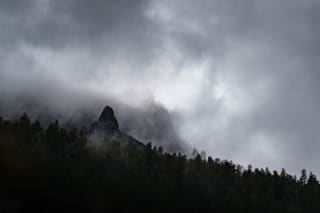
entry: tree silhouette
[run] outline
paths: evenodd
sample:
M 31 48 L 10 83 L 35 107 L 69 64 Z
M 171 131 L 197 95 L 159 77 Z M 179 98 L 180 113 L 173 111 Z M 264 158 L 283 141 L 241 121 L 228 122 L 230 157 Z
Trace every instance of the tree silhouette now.
M 253 168 L 250 164 L 247 169 L 228 160 L 214 159 L 210 156 L 206 159 L 195 150 L 194 156 L 190 158 L 179 153 L 168 153 L 163 151 L 162 147 L 153 147 L 151 142 L 142 147 L 133 142 L 117 142 L 105 141 L 101 144 L 95 146 L 93 142 L 88 139 L 84 133 L 74 129 L 70 130 L 62 129 L 57 121 L 49 124 L 47 128 L 43 128 L 38 121 L 31 121 L 25 113 L 16 121 L 3 120 L 0 116 L 0 212 L 63 212 L 67 211 L 78 212 L 100 212 L 117 211 L 121 212 L 136 211 L 163 212 L 179 211 L 190 212 L 274 212 L 289 213 L 320 212 L 320 187 L 316 176 L 303 170 L 299 179 L 286 173 L 285 169 L 281 170 L 280 174 L 276 171 L 270 172 L 268 168 L 262 169 Z

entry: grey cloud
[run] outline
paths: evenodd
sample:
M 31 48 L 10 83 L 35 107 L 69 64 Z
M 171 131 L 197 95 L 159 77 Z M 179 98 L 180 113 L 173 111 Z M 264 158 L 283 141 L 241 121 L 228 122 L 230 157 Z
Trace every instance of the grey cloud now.
M 107 1 L 97 0 L 93 5 L 90 1 L 80 0 L 61 1 L 43 0 L 30 0 L 22 2 L 12 1 L 0 1 L 1 13 L 0 20 L 3 29 L 0 33 L 0 37 L 2 41 L 2 47 L 6 46 L 11 50 L 12 46 L 25 45 L 30 45 L 41 48 L 66 48 L 74 46 L 80 46 L 92 51 L 97 51 L 100 47 L 102 52 L 114 49 L 124 48 L 128 51 L 133 52 L 138 51 L 141 46 L 147 47 L 154 43 L 152 35 L 148 34 L 147 29 L 152 27 L 151 23 L 145 18 L 144 11 L 148 1 L 143 0 L 131 1 L 126 0 L 114 1 Z M 147 52 L 147 48 L 143 49 Z M 140 54 L 144 53 L 140 50 Z
M 120 127 L 122 130 L 144 142 L 151 142 L 155 145 L 159 146 L 160 145 L 170 152 L 190 153 L 191 148 L 182 140 L 180 136 L 176 134 L 177 128 L 173 120 L 174 115 L 169 113 L 164 107 L 156 103 L 152 102 L 148 104 L 142 109 L 132 108 L 127 106 L 126 108 L 120 107 L 119 118 L 122 124 Z
M 319 3 L 314 1 L 202 1 L 197 4 L 191 1 L 186 2 L 178 1 L 168 1 L 164 3 L 154 2 L 162 5 L 168 12 L 158 11 L 160 15 L 154 16 L 165 29 L 164 33 L 183 51 L 185 60 L 200 60 L 205 59 L 211 61 L 210 66 L 205 76 L 210 79 L 210 83 L 204 85 L 197 104 L 191 113 L 183 116 L 181 130 L 186 138 L 192 141 L 202 141 L 197 144 L 217 155 L 238 160 L 246 164 L 252 163 L 262 167 L 266 165 L 276 168 L 287 167 L 290 171 L 298 173 L 300 168 L 307 167 L 315 171 L 319 171 L 317 160 L 317 151 L 320 147 L 319 126 L 319 113 L 317 109 L 320 103 L 318 94 L 320 90 L 319 83 L 319 59 L 320 51 L 318 39 L 319 29 L 316 22 L 319 18 Z M 189 132 L 196 120 L 199 130 Z M 215 97 L 214 93 L 221 93 L 221 87 L 226 91 Z M 167 13 L 173 13 L 167 17 Z
M 81 0 L 59 1 L 48 0 L 12 1 L 0 0 L 0 22 L 2 27 L 0 31 L 0 93 L 3 98 L 2 109 L 7 110 L 17 108 L 17 98 L 30 97 L 43 103 L 45 109 L 54 109 L 61 112 L 75 113 L 83 106 L 97 113 L 105 102 L 114 103 L 124 129 L 142 140 L 154 140 L 156 144 L 186 141 L 187 145 L 206 150 L 208 154 L 233 160 L 238 163 L 275 168 L 287 167 L 288 171 L 297 173 L 302 168 L 312 169 L 316 173 L 320 172 L 318 152 L 320 147 L 319 82 L 320 29 L 318 25 L 320 5 L 317 0 L 298 1 L 254 0 L 239 1 L 233 0 L 207 0 L 193 1 L 189 0 L 137 1 L 87 1 Z
M 2 100 L 0 108 L 2 116 L 13 117 L 22 112 L 27 112 L 34 118 L 47 122 L 53 119 L 59 119 L 64 123 L 76 123 L 83 118 L 82 114 L 86 115 L 87 121 L 92 121 L 105 104 L 113 105 L 119 113 L 120 122 L 124 130 L 132 134 L 143 141 L 150 140 L 156 145 L 161 145 L 169 151 L 184 151 L 185 146 L 174 128 L 169 112 L 163 107 L 150 101 L 137 107 L 131 106 L 121 102 L 122 97 L 116 100 L 112 96 L 112 90 L 118 86 L 112 84 L 112 73 L 116 70 L 109 71 L 107 67 L 99 71 L 97 67 L 99 63 L 105 63 L 109 65 L 120 56 L 124 62 L 129 55 L 131 61 L 137 60 L 140 69 L 142 65 L 140 61 L 144 54 L 143 62 L 147 62 L 146 57 L 153 58 L 150 49 L 153 37 L 146 32 L 146 27 L 152 27 L 149 22 L 144 16 L 144 9 L 148 6 L 147 1 L 130 1 L 126 0 L 114 1 L 97 1 L 93 4 L 88 1 L 43 1 L 0 1 L 1 12 L 0 20 L 4 27 L 0 34 L 2 44 L 0 48 L 2 55 L 0 89 Z M 98 78 L 101 71 L 107 80 L 107 92 L 103 88 L 99 93 L 87 84 L 99 85 Z M 135 70 L 128 72 L 127 71 L 119 72 L 120 78 L 125 78 L 127 74 L 135 74 Z M 80 50 L 80 57 L 72 57 L 73 54 L 77 55 Z

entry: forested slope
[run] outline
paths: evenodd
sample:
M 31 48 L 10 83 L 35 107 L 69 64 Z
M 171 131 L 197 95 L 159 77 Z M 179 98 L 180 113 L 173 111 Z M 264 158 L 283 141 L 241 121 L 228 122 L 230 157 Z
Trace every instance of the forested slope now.
M 315 176 L 307 174 L 304 169 L 301 177 L 297 178 L 289 175 L 283 170 L 279 173 L 275 171 L 271 172 L 267 169 L 254 169 L 249 167 L 245 169 L 229 161 L 210 158 L 201 159 L 200 154 L 191 159 L 177 153 L 170 154 L 163 152 L 162 147 L 153 147 L 150 143 L 142 146 L 132 142 L 123 143 L 105 140 L 99 143 L 88 139 L 87 135 L 77 130 L 66 130 L 60 127 L 58 122 L 52 123 L 44 129 L 38 121 L 31 121 L 25 113 L 18 121 L 12 121 L 0 120 L 0 212 L 24 212 L 28 211 L 41 212 L 116 212 L 131 211 L 136 210 L 148 212 L 171 212 L 175 211 L 196 212 L 291 212 L 320 212 L 320 187 Z

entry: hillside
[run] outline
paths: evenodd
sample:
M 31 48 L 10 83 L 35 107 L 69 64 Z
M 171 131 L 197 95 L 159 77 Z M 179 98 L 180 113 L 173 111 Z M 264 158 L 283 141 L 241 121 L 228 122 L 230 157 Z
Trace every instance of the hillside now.
M 292 213 L 305 212 L 320 212 L 320 186 L 315 176 L 303 170 L 300 179 L 286 173 L 284 168 L 280 173 L 267 169 L 255 169 L 250 166 L 246 169 L 230 161 L 211 158 L 203 159 L 199 154 L 193 159 L 179 153 L 165 153 L 161 147 L 153 147 L 151 143 L 145 145 L 120 131 L 112 110 L 105 108 L 98 121 L 92 124 L 89 132 L 82 132 L 76 129 L 67 130 L 59 126 L 58 121 L 52 123 L 44 129 L 38 121 L 31 121 L 25 113 L 17 121 L 0 120 L 0 212 L 25 212 L 29 211 L 38 212 L 121 212 L 125 211 L 162 212 L 184 211 L 189 212 L 288 212 Z

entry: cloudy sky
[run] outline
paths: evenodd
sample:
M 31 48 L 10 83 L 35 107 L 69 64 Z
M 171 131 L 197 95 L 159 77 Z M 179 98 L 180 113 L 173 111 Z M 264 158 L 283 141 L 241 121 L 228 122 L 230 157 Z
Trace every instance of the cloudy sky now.
M 20 110 L 23 102 L 30 99 L 37 100 L 47 110 L 53 109 L 66 114 L 75 112 L 85 106 L 94 105 L 97 112 L 111 101 L 123 126 L 142 116 L 149 126 L 142 125 L 135 129 L 133 124 L 129 129 L 134 134 L 143 134 L 151 138 L 167 133 L 171 139 L 179 141 L 215 157 L 226 158 L 240 164 L 277 169 L 284 167 L 291 173 L 298 173 L 303 167 L 320 175 L 320 25 L 320 1 L 316 0 L 176 0 L 67 0 L 63 1 L 45 0 L 0 0 L 0 108 L 5 115 Z

